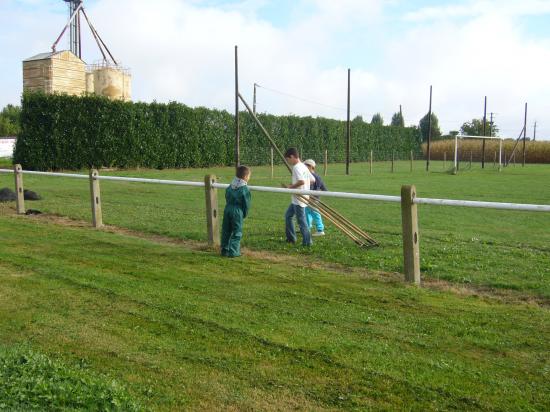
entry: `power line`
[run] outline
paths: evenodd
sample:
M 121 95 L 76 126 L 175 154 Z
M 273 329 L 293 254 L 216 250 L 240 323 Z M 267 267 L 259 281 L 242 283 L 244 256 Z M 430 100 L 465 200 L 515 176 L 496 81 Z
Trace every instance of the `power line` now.
M 345 108 L 334 106 L 319 102 L 306 98 L 294 95 L 290 93 L 285 92 L 271 88 L 258 84 L 256 84 L 256 86 L 272 92 L 275 93 L 291 98 L 312 104 L 314 104 L 325 107 L 343 111 L 344 111 L 348 110 Z
M 255 83 L 256 87 L 264 89 L 280 95 L 304 102 L 321 106 L 332 109 L 346 112 L 348 109 L 336 106 L 334 106 L 320 102 L 307 98 L 306 98 L 282 91 L 268 87 Z M 352 111 L 351 113 L 354 117 L 359 116 L 368 118 L 369 116 L 371 117 L 375 114 L 359 112 Z

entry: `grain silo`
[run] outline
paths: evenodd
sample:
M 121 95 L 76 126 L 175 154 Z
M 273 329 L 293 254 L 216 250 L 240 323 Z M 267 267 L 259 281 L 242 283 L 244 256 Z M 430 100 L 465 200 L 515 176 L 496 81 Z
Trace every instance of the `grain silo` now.
M 102 61 L 102 63 L 88 66 L 88 72 L 87 76 L 91 76 L 92 80 L 89 81 L 93 87 L 93 93 L 113 99 L 128 101 L 131 99 L 131 76 L 128 70 L 118 65 L 114 66 Z
M 69 6 L 69 20 L 52 47 L 52 52 L 39 54 L 23 61 L 23 89 L 32 91 L 38 90 L 48 93 L 65 93 L 73 95 L 81 95 L 87 93 L 92 93 L 110 98 L 128 101 L 131 97 L 131 77 L 129 70 L 120 66 L 89 19 L 83 5 L 83 0 L 64 0 Z M 88 66 L 81 58 L 81 15 L 87 24 L 103 58 L 100 63 Z M 69 28 L 71 50 L 57 51 L 56 47 L 63 36 Z
M 24 90 L 35 91 L 42 91 L 46 93 L 66 93 L 72 95 L 83 95 L 86 91 L 86 64 L 79 58 L 70 51 L 58 51 L 38 54 L 23 61 L 23 86 Z

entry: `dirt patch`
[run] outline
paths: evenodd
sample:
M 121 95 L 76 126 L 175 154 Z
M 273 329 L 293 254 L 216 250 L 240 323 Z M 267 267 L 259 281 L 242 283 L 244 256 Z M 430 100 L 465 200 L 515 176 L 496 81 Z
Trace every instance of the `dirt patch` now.
M 280 263 L 283 258 L 286 263 L 291 263 L 314 270 L 321 270 L 340 275 L 353 275 L 388 283 L 403 282 L 403 275 L 395 272 L 386 272 L 355 267 L 349 267 L 340 264 L 320 261 L 309 257 L 280 254 L 273 252 L 261 251 L 242 248 L 241 252 L 246 257 L 271 263 Z M 449 292 L 461 296 L 476 297 L 484 299 L 496 300 L 502 303 L 517 304 L 525 304 L 543 307 L 550 307 L 550 299 L 533 295 L 523 292 L 513 290 L 492 288 L 478 285 L 463 285 L 436 279 L 422 278 L 422 287 L 443 292 Z M 213 251 L 206 242 L 197 241 L 152 234 L 109 225 L 105 225 L 101 230 L 111 233 L 142 239 L 161 244 L 167 244 L 181 246 L 193 251 Z M 4 216 L 9 215 L 19 218 L 32 219 L 62 226 L 80 228 L 91 228 L 90 222 L 72 219 L 65 216 L 45 213 L 38 215 L 21 216 L 16 214 L 14 204 L 0 204 L 0 215 Z

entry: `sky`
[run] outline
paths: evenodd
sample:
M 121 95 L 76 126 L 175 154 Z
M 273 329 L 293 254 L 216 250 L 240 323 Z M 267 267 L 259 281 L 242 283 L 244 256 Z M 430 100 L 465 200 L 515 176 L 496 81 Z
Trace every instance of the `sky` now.
M 550 140 L 550 0 L 236 0 L 84 0 L 85 8 L 94 25 L 115 56 L 132 74 L 133 101 L 178 101 L 188 105 L 234 110 L 234 46 L 239 45 L 240 90 L 246 100 L 252 101 L 253 84 L 257 82 L 257 111 L 270 113 L 321 116 L 344 119 L 346 115 L 347 69 L 351 68 L 351 112 L 369 121 L 374 113 L 380 112 L 387 124 L 401 104 L 406 125 L 416 125 L 428 110 L 430 84 L 433 88 L 433 112 L 438 116 L 442 131 L 458 130 L 463 122 L 483 116 L 484 95 L 488 98 L 487 112 L 492 114 L 502 137 L 517 137 L 523 128 L 524 106 L 528 102 L 527 136 L 532 136 L 535 121 L 537 139 Z M 22 90 L 21 60 L 49 50 L 68 18 L 67 5 L 61 0 L 0 0 L 0 106 L 19 103 Z M 88 30 L 83 28 L 83 60 L 93 63 L 101 57 Z M 68 48 L 68 39 L 63 38 L 58 48 Z

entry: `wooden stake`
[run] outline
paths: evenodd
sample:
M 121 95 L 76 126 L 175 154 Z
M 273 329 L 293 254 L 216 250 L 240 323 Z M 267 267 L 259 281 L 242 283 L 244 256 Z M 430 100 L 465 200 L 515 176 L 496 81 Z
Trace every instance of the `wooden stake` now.
M 373 172 L 373 152 L 371 149 L 369 158 L 370 168 L 370 173 L 372 176 Z
M 274 152 L 272 147 L 270 148 L 271 164 L 271 179 L 275 178 L 274 177 Z
M 19 164 L 14 164 L 14 173 L 16 197 L 16 210 L 17 214 L 25 214 L 24 194 L 23 179 L 22 166 Z
M 359 235 L 363 238 L 372 246 L 377 246 L 378 242 L 372 238 L 369 234 L 362 230 L 362 229 L 346 218 L 333 208 L 317 199 L 313 197 L 309 197 L 309 203 L 313 205 L 317 209 L 324 209 L 330 214 L 333 219 L 338 220 L 342 223 L 348 226 L 351 230 Z
M 204 179 L 205 185 L 206 214 L 207 226 L 207 231 L 208 245 L 211 247 L 219 247 L 221 243 L 220 240 L 220 233 L 219 226 L 217 189 L 211 186 L 216 182 L 216 175 L 206 175 Z
M 91 204 L 92 218 L 92 223 L 93 227 L 97 228 L 101 228 L 103 226 L 102 217 L 102 212 L 100 192 L 100 184 L 97 178 L 99 175 L 97 169 L 91 169 L 89 173 L 90 187 Z
M 402 228 L 403 232 L 404 273 L 406 281 L 420 286 L 420 271 L 419 248 L 418 220 L 417 209 L 417 205 L 413 203 L 416 196 L 416 191 L 415 186 L 402 186 L 401 191 Z

